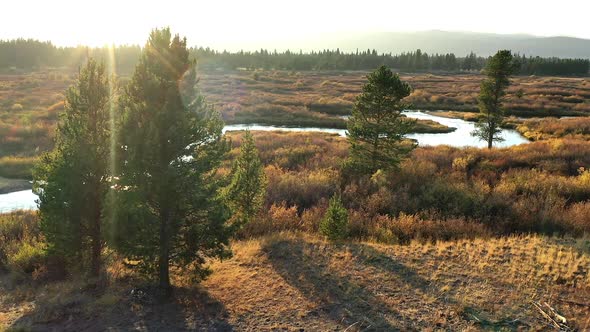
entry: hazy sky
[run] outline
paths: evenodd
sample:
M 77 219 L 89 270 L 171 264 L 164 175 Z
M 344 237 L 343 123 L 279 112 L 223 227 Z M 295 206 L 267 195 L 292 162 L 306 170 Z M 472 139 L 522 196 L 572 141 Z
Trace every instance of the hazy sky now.
M 443 0 L 357 0 L 353 1 L 295 0 L 244 0 L 240 1 L 218 0 L 205 1 L 157 0 L 101 0 L 97 1 L 39 0 L 1 0 L 2 18 L 0 22 L 0 40 L 20 37 L 50 40 L 59 45 L 86 44 L 96 46 L 112 43 L 127 43 L 142 44 L 153 27 L 170 26 L 174 32 L 188 37 L 189 45 L 197 45 L 231 49 L 233 45 L 255 44 L 287 38 L 301 38 L 322 32 L 375 31 L 403 31 L 438 30 L 507 33 L 524 33 L 546 36 L 561 35 L 590 38 L 590 0 Z

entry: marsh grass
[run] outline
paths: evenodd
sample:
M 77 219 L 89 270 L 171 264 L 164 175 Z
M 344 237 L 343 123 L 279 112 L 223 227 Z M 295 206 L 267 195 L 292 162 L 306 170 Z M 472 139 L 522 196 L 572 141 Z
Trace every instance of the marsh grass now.
M 555 118 L 529 119 L 518 125 L 516 128 L 522 135 L 531 140 L 542 140 L 558 138 L 569 138 L 590 140 L 590 117 L 582 117 L 578 118 Z
M 387 243 L 406 243 L 414 239 L 425 241 L 447 240 L 519 233 L 569 234 L 579 236 L 590 233 L 590 222 L 587 216 L 590 205 L 590 174 L 584 167 L 590 163 L 590 148 L 585 141 L 568 139 L 536 142 L 509 148 L 486 150 L 473 148 L 463 149 L 445 146 L 417 148 L 403 164 L 399 171 L 378 178 L 342 184 L 341 164 L 347 155 L 347 141 L 335 135 L 316 133 L 270 133 L 254 132 L 254 136 L 268 179 L 266 207 L 260 217 L 242 231 L 241 237 L 257 236 L 285 230 L 316 232 L 327 201 L 335 193 L 342 190 L 342 197 L 350 216 L 350 237 L 362 240 L 374 239 Z M 239 131 L 229 134 L 233 144 L 229 159 L 237 154 L 241 138 Z M 276 219 L 277 215 L 290 216 Z

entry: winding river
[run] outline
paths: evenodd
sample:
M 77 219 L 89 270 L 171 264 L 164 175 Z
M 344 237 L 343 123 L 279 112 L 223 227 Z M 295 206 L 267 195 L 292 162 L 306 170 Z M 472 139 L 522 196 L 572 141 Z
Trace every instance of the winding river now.
M 455 131 L 449 133 L 417 134 L 411 134 L 407 137 L 417 140 L 418 144 L 423 146 L 427 145 L 431 146 L 442 145 L 447 145 L 459 147 L 486 147 L 487 143 L 477 139 L 470 134 L 475 128 L 474 123 L 463 120 L 438 116 L 418 111 L 407 111 L 403 113 L 410 118 L 431 120 L 456 129 Z M 320 132 L 333 133 L 345 137 L 346 133 L 346 129 L 341 129 L 310 127 L 287 127 L 266 125 L 250 124 L 238 124 L 234 125 L 229 125 L 224 128 L 224 131 L 232 131 L 248 129 L 254 131 L 289 131 Z M 512 130 L 504 129 L 501 134 L 505 141 L 494 144 L 497 147 L 506 147 L 530 142 L 516 131 Z
M 487 142 L 479 140 L 470 134 L 475 128 L 475 124 L 461 119 L 449 118 L 428 114 L 418 111 L 404 112 L 408 117 L 418 119 L 432 120 L 450 127 L 457 128 L 453 132 L 441 134 L 412 134 L 407 136 L 418 141 L 419 145 L 427 145 L 431 146 L 440 145 L 447 145 L 459 147 L 487 147 Z M 494 147 L 507 147 L 530 142 L 515 130 L 503 129 L 501 135 L 505 141 L 494 143 Z
M 417 140 L 419 145 L 447 145 L 459 147 L 483 147 L 487 146 L 485 142 L 478 140 L 470 135 L 474 128 L 474 123 L 468 122 L 461 119 L 457 119 L 442 117 L 417 111 L 408 111 L 403 113 L 410 118 L 432 120 L 457 129 L 451 133 L 433 134 L 412 134 L 407 137 Z M 35 201 L 38 197 L 30 190 L 24 190 L 0 195 L 0 213 L 4 212 L 8 212 L 20 209 L 37 209 L 37 205 Z M 287 127 L 260 125 L 253 124 L 251 125 L 237 124 L 235 125 L 229 125 L 224 128 L 224 132 L 249 129 L 253 131 L 285 131 L 324 132 L 337 134 L 341 136 L 346 136 L 346 129 L 303 127 Z M 506 147 L 521 144 L 529 142 L 515 130 L 508 130 L 504 129 L 501 134 L 505 141 L 494 144 L 498 147 Z
M 0 213 L 4 212 L 8 212 L 21 209 L 29 209 L 34 210 L 38 208 L 36 202 L 37 196 L 29 189 L 0 195 Z

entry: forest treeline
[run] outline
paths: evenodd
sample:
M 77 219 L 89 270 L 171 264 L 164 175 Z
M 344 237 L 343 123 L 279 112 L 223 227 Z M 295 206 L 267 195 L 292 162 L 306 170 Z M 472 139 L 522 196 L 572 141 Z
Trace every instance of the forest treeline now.
M 338 49 L 314 51 L 308 53 L 288 51 L 280 52 L 263 49 L 251 52 L 242 51 L 236 52 L 218 51 L 208 48 L 194 47 L 189 49 L 191 56 L 198 59 L 199 67 L 205 69 L 217 68 L 230 69 L 244 68 L 249 69 L 312 70 L 371 70 L 382 65 L 404 71 L 428 72 L 429 71 L 463 72 L 481 71 L 489 59 L 472 53 L 465 57 L 459 57 L 454 54 L 429 54 L 419 50 L 397 54 L 387 53 L 379 53 L 375 50 L 358 50 L 354 52 L 343 52 Z M 111 49 L 107 47 L 89 48 L 84 46 L 70 47 L 58 47 L 51 43 L 28 39 L 0 40 L 0 70 L 13 68 L 30 69 L 41 67 L 78 67 L 89 57 L 106 60 L 115 59 L 117 72 L 125 74 L 132 71 L 141 52 L 141 47 L 137 45 L 118 46 Z M 545 58 L 522 55 L 516 55 L 516 59 L 520 65 L 519 75 L 541 75 L 586 76 L 590 70 L 590 60 L 584 59 Z

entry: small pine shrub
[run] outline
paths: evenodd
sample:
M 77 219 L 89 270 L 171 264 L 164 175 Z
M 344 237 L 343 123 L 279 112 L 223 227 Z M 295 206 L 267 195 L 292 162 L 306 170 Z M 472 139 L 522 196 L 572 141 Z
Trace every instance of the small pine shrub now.
M 340 196 L 334 195 L 330 200 L 328 208 L 319 226 L 320 233 L 324 235 L 331 240 L 339 240 L 345 238 L 348 232 L 348 212 L 343 205 Z

